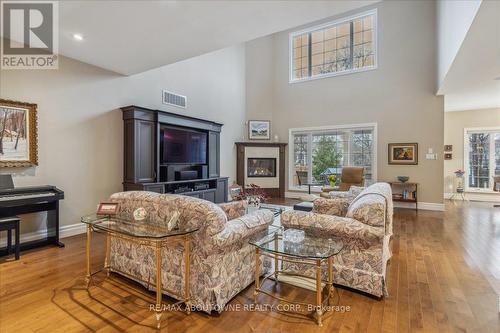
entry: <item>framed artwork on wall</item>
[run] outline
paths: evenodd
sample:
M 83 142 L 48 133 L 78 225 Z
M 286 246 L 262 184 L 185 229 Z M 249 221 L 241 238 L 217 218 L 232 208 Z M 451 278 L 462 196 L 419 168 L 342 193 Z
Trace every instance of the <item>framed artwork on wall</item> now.
M 418 165 L 418 143 L 390 143 L 388 146 L 388 164 L 395 165 Z
M 0 167 L 28 167 L 38 165 L 37 128 L 37 105 L 28 103 L 0 99 Z
M 248 125 L 248 138 L 251 140 L 270 140 L 271 135 L 270 134 L 270 121 L 266 120 L 249 120 Z

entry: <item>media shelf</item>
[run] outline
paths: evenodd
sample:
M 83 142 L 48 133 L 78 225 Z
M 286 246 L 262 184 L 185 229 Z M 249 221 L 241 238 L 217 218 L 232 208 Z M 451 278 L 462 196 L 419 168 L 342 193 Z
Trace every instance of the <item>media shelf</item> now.
M 136 190 L 150 191 L 159 193 L 180 194 L 196 197 L 217 203 L 228 202 L 228 177 L 220 177 L 220 135 L 222 124 L 210 121 L 167 112 L 159 110 L 153 110 L 136 106 L 129 106 L 122 108 L 124 124 L 124 176 L 123 187 L 125 191 Z M 206 156 L 204 150 L 198 150 L 198 154 L 193 158 L 182 159 L 180 164 L 177 158 L 185 152 L 180 148 L 171 158 L 167 164 L 162 157 L 167 152 L 162 145 L 167 143 L 177 145 L 178 142 L 167 141 L 167 138 L 182 138 L 186 133 L 191 140 L 202 140 L 203 145 L 199 147 L 206 147 Z M 162 134 L 165 129 L 169 131 L 167 136 Z M 186 156 L 192 158 L 192 154 Z

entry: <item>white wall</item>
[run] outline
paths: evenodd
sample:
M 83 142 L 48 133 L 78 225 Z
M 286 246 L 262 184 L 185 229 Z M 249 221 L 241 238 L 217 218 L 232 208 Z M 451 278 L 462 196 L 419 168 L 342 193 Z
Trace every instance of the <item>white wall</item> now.
M 221 174 L 235 179 L 235 141 L 241 141 L 245 118 L 245 45 L 240 45 L 128 77 L 121 76 L 68 58 L 60 59 L 59 70 L 0 71 L 0 98 L 10 99 L 38 104 L 39 151 L 39 166 L 35 168 L 0 170 L 4 173 L 13 172 L 15 185 L 20 186 L 50 184 L 55 185 L 65 191 L 65 199 L 61 203 L 61 225 L 69 225 L 78 223 L 82 215 L 94 212 L 98 202 L 104 200 L 111 194 L 122 189 L 123 160 L 123 128 L 120 107 L 133 104 L 150 108 L 159 109 L 220 122 L 224 124 L 221 135 Z M 182 109 L 161 105 L 162 88 L 188 96 L 188 109 Z M 44 214 L 23 217 L 22 230 L 27 231 L 45 227 Z
M 438 88 L 441 86 L 460 48 L 481 4 L 482 0 L 469 0 L 465 1 L 449 0 L 439 0 L 437 3 L 437 22 L 438 44 Z
M 378 8 L 379 63 L 376 70 L 291 84 L 288 81 L 289 32 L 306 28 L 301 27 L 262 38 L 247 43 L 247 99 L 263 96 L 262 105 L 247 104 L 247 119 L 264 119 L 272 109 L 272 135 L 278 134 L 281 142 L 287 142 L 289 128 L 368 123 L 378 123 L 377 167 L 378 179 L 384 181 L 394 181 L 398 175 L 410 175 L 410 180 L 419 183 L 419 201 L 440 205 L 443 201 L 443 103 L 443 97 L 436 96 L 436 4 L 431 1 L 385 1 L 367 8 Z M 387 165 L 387 145 L 392 142 L 419 142 L 419 164 L 415 166 Z M 425 160 L 425 154 L 429 147 L 438 155 L 438 160 Z M 271 54 L 273 61 L 264 61 L 261 57 Z M 265 84 L 270 80 L 272 87 Z M 325 20 L 310 25 L 317 25 Z M 349 16 L 352 12 L 341 16 Z

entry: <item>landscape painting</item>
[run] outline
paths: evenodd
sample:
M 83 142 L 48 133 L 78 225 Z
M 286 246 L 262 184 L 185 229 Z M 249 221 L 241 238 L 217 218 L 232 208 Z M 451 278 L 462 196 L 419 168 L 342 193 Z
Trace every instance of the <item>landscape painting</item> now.
M 33 165 L 37 165 L 37 134 L 36 117 L 37 105 L 33 104 L 3 100 L 0 100 L 0 167 L 28 167 Z
M 418 164 L 418 143 L 389 143 L 388 160 L 388 164 L 403 165 L 414 165 Z
M 269 140 L 270 138 L 270 121 L 252 120 L 250 120 L 248 125 L 249 129 L 249 139 L 254 140 Z

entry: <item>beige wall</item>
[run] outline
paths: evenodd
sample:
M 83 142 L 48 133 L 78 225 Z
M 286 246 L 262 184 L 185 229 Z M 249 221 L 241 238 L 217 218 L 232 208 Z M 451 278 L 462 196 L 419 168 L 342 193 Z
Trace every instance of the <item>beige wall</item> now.
M 288 142 L 289 128 L 377 122 L 378 126 L 377 167 L 379 180 L 394 180 L 397 175 L 409 175 L 411 181 L 420 183 L 420 201 L 434 203 L 443 203 L 443 98 L 435 96 L 436 86 L 436 5 L 432 2 L 386 1 L 376 5 L 378 12 L 378 22 L 379 54 L 378 69 L 370 71 L 292 84 L 288 82 L 288 31 L 282 32 L 247 43 L 246 58 L 247 88 L 247 119 L 259 119 L 272 117 L 272 132 L 280 136 L 280 141 Z M 387 161 L 387 144 L 393 142 L 419 142 L 419 164 L 415 166 L 388 166 Z M 438 160 L 425 160 L 425 154 L 429 147 L 438 155 Z M 251 105 L 248 101 L 263 96 L 262 105 Z M 262 60 L 270 54 L 274 57 L 272 62 Z M 271 75 L 272 87 L 265 85 Z
M 452 160 L 444 160 L 444 193 L 452 193 L 454 189 L 453 184 L 454 176 L 453 172 L 459 169 L 464 170 L 464 128 L 483 127 L 500 127 L 500 108 L 495 109 L 487 109 L 463 111 L 451 112 L 446 112 L 444 122 L 444 145 L 453 145 Z
M 111 194 L 122 189 L 123 152 L 122 123 L 121 112 L 117 108 L 133 104 L 207 119 L 224 123 L 221 136 L 221 174 L 235 179 L 235 141 L 240 141 L 245 119 L 245 58 L 244 45 L 240 45 L 129 77 L 120 76 L 74 60 L 61 58 L 58 70 L 0 71 L 0 98 L 38 103 L 39 145 L 39 166 L 35 168 L 4 170 L 0 172 L 14 172 L 16 186 L 53 184 L 65 191 L 65 199 L 61 203 L 61 220 L 63 226 L 78 223 L 82 215 L 94 212 L 98 202 L 105 199 Z M 161 104 L 162 88 L 188 96 L 188 109 L 179 109 Z M 44 215 L 25 217 L 33 222 L 23 223 L 24 231 L 33 229 L 33 224 L 45 228 Z

